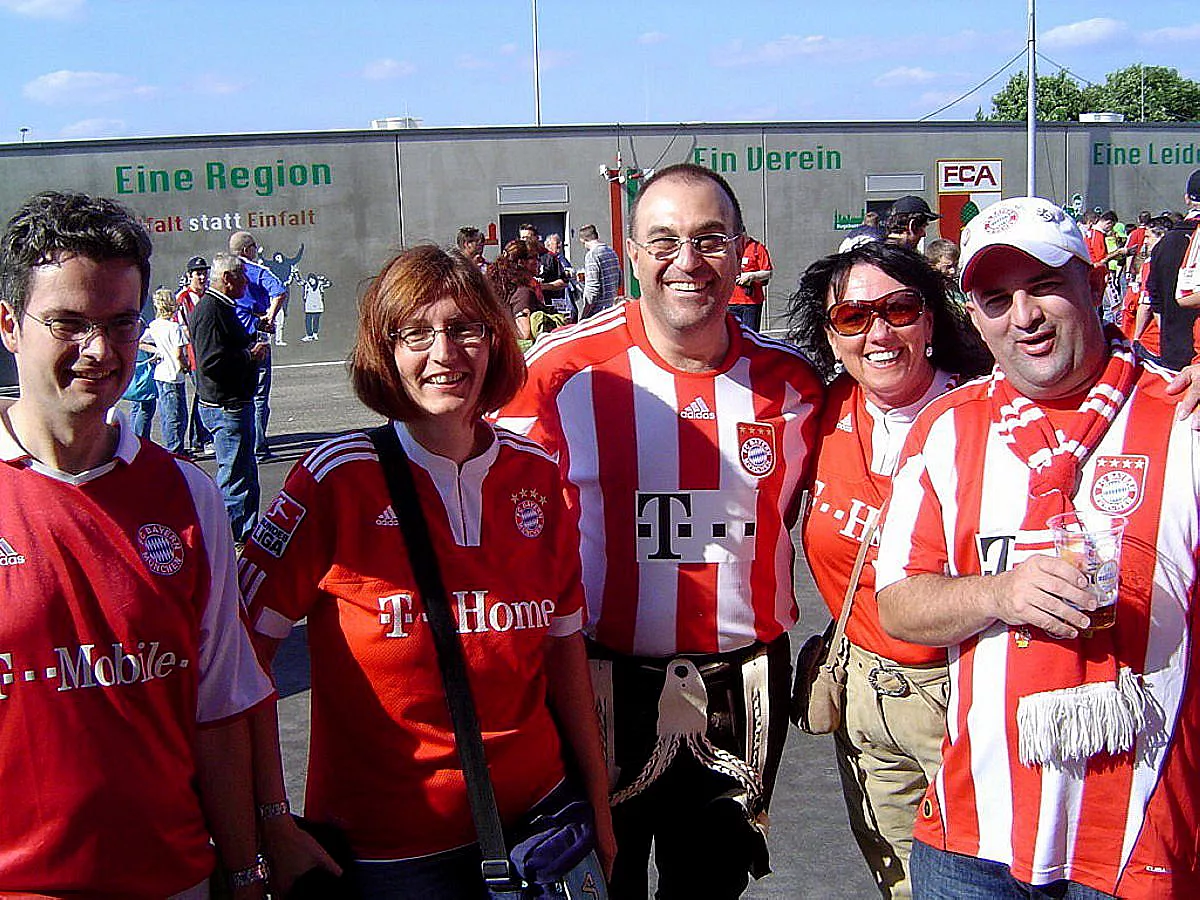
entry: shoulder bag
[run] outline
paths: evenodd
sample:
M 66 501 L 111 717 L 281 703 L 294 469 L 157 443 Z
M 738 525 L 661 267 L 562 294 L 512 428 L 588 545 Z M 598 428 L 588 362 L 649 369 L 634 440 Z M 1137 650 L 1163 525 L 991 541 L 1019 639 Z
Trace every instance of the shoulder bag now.
M 492 900 L 531 900 L 542 897 L 606 899 L 606 888 L 595 854 L 595 835 L 591 809 L 586 802 L 573 801 L 551 814 L 536 816 L 521 833 L 509 854 L 488 768 L 479 720 L 468 680 L 460 639 L 440 574 L 440 569 L 417 494 L 408 459 L 391 422 L 367 433 L 377 451 L 408 552 L 409 560 L 424 604 L 442 675 L 474 822 L 482 855 L 482 875 Z
M 836 621 L 831 621 L 822 634 L 814 635 L 805 641 L 797 656 L 795 677 L 791 695 L 790 718 L 793 723 L 809 734 L 827 734 L 837 730 L 841 723 L 844 706 L 848 659 L 848 647 L 844 633 L 868 550 L 874 538 L 878 522 L 878 514 L 874 514 L 868 522 L 849 580 L 841 613 Z

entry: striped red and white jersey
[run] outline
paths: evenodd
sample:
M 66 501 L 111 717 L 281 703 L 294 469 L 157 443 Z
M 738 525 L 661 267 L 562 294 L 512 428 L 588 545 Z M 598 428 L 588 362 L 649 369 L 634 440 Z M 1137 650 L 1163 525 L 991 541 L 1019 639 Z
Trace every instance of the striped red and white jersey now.
M 555 334 L 530 351 L 528 384 L 500 414 L 499 422 L 536 439 L 556 455 L 566 483 L 568 503 L 578 516 L 589 635 L 614 652 L 652 657 L 728 651 L 775 638 L 798 621 L 793 586 L 794 550 L 788 533 L 798 514 L 800 489 L 810 458 L 823 388 L 811 367 L 796 348 L 743 329 L 730 317 L 730 347 L 717 369 L 695 374 L 674 369 L 655 352 L 646 337 L 639 302 L 631 302 Z
M 1123 897 L 1195 897 L 1200 890 L 1198 810 L 1200 806 L 1200 690 L 1193 675 L 1200 671 L 1200 645 L 1193 637 L 1197 624 L 1197 499 L 1200 494 L 1200 438 L 1187 423 L 1174 422 L 1174 401 L 1165 395 L 1166 370 L 1143 370 L 1132 394 L 1081 471 L 1075 507 L 1130 517 L 1123 544 L 1115 641 L 1120 664 L 1142 673 L 1162 719 L 1149 725 L 1129 753 L 1093 756 L 1080 770 L 1022 765 L 1018 756 L 1016 709 L 1019 698 L 1041 691 L 1039 667 L 1023 664 L 1031 631 L 998 622 L 949 651 L 952 687 L 942 768 L 922 803 L 913 835 L 930 845 L 1010 865 L 1014 877 L 1038 885 L 1065 878 Z M 990 575 L 1009 570 L 1034 554 L 1055 552 L 1048 530 L 1023 531 L 1030 472 L 998 435 L 990 413 L 987 378 L 938 398 L 916 419 L 894 484 L 877 561 L 877 590 L 916 574 Z

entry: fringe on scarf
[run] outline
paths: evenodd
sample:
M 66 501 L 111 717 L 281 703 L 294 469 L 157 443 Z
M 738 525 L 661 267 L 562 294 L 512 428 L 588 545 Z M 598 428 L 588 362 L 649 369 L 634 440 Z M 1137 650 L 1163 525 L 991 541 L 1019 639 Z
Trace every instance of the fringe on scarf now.
M 1120 667 L 1116 682 L 1101 682 L 1027 695 L 1018 700 L 1017 717 L 1020 761 L 1027 766 L 1041 765 L 1062 767 L 1082 763 L 1102 751 L 1114 755 L 1132 750 L 1137 737 L 1144 732 L 1151 717 L 1152 700 L 1141 676 L 1127 667 Z

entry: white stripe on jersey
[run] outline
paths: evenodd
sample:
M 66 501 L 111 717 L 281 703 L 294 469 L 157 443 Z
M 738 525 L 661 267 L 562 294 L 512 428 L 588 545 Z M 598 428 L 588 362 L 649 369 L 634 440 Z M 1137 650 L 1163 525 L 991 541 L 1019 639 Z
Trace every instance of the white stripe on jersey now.
M 550 462 L 556 462 L 552 456 L 537 442 L 524 436 L 523 432 L 519 434 L 505 429 L 496 429 L 494 432 L 499 442 L 516 450 L 531 453 Z
M 641 491 L 680 491 L 679 423 L 678 418 L 679 401 L 676 392 L 674 375 L 661 368 L 638 347 L 631 347 L 627 352 L 630 369 L 630 381 L 639 388 L 632 392 L 634 411 L 634 430 L 637 449 L 638 483 Z M 638 538 L 639 589 L 633 647 L 633 655 L 654 656 L 670 655 L 676 642 L 679 572 L 674 561 L 656 561 L 648 559 L 644 548 L 652 542 Z M 647 508 L 647 518 L 656 515 L 656 510 Z M 643 516 L 637 515 L 634 522 L 640 522 Z
M 818 411 L 809 404 L 802 403 L 801 395 L 791 384 L 785 384 L 783 411 L 793 410 L 797 413 L 785 421 L 779 449 L 783 459 L 795 461 L 804 460 L 804 465 L 797 463 L 789 465 L 779 495 L 778 511 L 781 524 L 787 522 L 786 498 L 795 498 L 800 496 L 800 479 L 814 464 L 812 457 L 813 447 L 804 440 L 803 429 L 805 422 L 818 417 Z M 794 623 L 796 614 L 793 608 L 793 593 L 788 587 L 794 581 L 795 555 L 792 543 L 785 533 L 777 545 L 775 563 L 776 590 L 775 595 L 775 613 L 777 621 L 787 627 Z M 777 460 L 776 465 L 782 464 L 782 460 Z
M 593 370 L 587 367 L 568 379 L 556 398 L 557 416 L 562 425 L 564 446 L 570 448 L 567 478 L 579 491 L 579 526 L 581 546 L 581 574 L 588 610 L 587 635 L 594 636 L 596 623 L 602 613 L 607 567 L 605 513 L 604 500 L 598 477 L 598 440 L 594 415 L 569 416 L 571 409 L 592 409 Z
M 362 433 L 354 433 L 335 438 L 314 450 L 305 460 L 303 464 L 318 483 L 332 471 L 342 464 L 358 460 L 366 460 L 377 461 L 378 457 L 371 441 Z
M 1013 861 L 1012 833 L 1013 804 L 1006 724 L 1005 693 L 992 685 L 1005 682 L 1007 652 L 1009 640 L 1007 625 L 995 623 L 979 634 L 972 660 L 972 684 L 988 684 L 990 689 L 982 691 L 973 690 L 967 722 L 971 751 L 971 767 L 979 830 L 979 856 L 1008 865 Z
M 570 340 L 577 338 L 605 332 L 625 325 L 625 305 L 621 304 L 598 315 L 566 328 L 556 329 L 543 340 L 538 341 L 526 354 L 526 364 L 530 365 L 547 352 Z
M 1172 523 L 1172 527 L 1159 526 L 1149 616 L 1152 626 L 1146 651 L 1144 669 L 1169 728 L 1164 735 L 1145 734 L 1138 738 L 1122 852 L 1122 865 L 1126 864 L 1144 825 L 1144 811 L 1157 784 L 1163 762 L 1160 740 L 1173 741 L 1179 722 L 1179 710 L 1188 674 L 1188 647 L 1187 643 L 1189 612 L 1179 600 L 1190 596 L 1190 586 L 1195 583 L 1195 549 L 1200 541 L 1200 519 L 1195 495 L 1187 491 L 1171 489 L 1171 485 L 1200 483 L 1200 448 L 1196 431 L 1178 426 L 1172 431 L 1167 454 L 1164 492 L 1159 513 L 1159 523 Z
M 757 479 L 740 464 L 740 451 L 737 424 L 755 422 L 754 394 L 750 387 L 750 360 L 742 355 L 725 376 L 714 381 L 721 468 L 719 482 L 728 520 L 732 522 L 757 522 Z M 747 601 L 754 559 L 760 546 L 756 537 L 743 545 L 741 557 L 724 560 L 717 569 L 716 609 L 719 651 L 726 652 L 746 646 L 746 636 L 755 634 L 754 605 Z M 791 570 L 781 579 L 777 558 L 775 574 L 779 584 L 786 584 Z M 781 498 L 794 496 L 786 487 L 780 494 Z M 782 506 L 779 511 L 779 521 L 786 520 Z M 783 462 L 777 458 L 773 463 L 777 467 Z M 795 465 L 791 471 L 796 472 L 800 467 Z M 782 452 L 777 444 L 775 453 Z
M 258 590 L 261 585 L 265 575 L 259 566 L 243 558 L 239 559 L 238 568 L 239 585 L 241 592 L 243 605 L 249 607 L 254 599 Z

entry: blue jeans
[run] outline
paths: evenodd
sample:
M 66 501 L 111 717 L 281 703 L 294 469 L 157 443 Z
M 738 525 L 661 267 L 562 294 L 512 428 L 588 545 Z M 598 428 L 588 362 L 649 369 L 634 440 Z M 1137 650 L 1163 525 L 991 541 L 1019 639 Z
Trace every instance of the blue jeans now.
M 910 872 L 914 900 L 1045 900 L 1114 900 L 1111 895 L 1065 879 L 1042 885 L 1033 886 L 1016 880 L 1004 864 L 940 850 L 914 840 L 910 863 Z
M 158 397 L 158 409 L 164 446 L 172 453 L 180 453 L 184 449 L 187 415 L 186 392 L 184 383 L 162 382 L 155 381 Z
M 311 336 L 319 333 L 319 325 L 321 313 L 311 313 L 305 312 L 305 328 L 306 336 Z
M 762 304 L 730 304 L 727 309 L 731 314 L 746 326 L 756 332 L 760 330 L 761 322 Z
M 221 491 L 236 543 L 244 543 L 253 531 L 257 521 L 260 492 L 257 467 L 253 452 L 254 430 L 254 408 L 250 401 L 230 408 L 200 405 L 199 410 L 202 421 L 212 434 L 217 465 L 216 482 Z
M 157 397 L 152 397 L 146 400 L 130 400 L 130 424 L 133 431 L 138 437 L 150 439 L 152 422 L 156 407 Z
M 196 377 L 194 373 L 190 376 L 192 392 L 188 425 L 188 443 L 190 448 L 198 452 L 207 444 L 212 443 L 212 435 L 204 425 L 199 414 L 199 394 L 196 381 Z
M 271 357 L 268 352 L 267 358 L 257 364 L 256 373 L 256 386 L 253 399 L 254 415 L 254 444 L 253 451 L 255 455 L 261 457 L 267 455 L 269 451 L 266 434 L 270 414 L 269 399 L 272 376 L 272 366 Z

